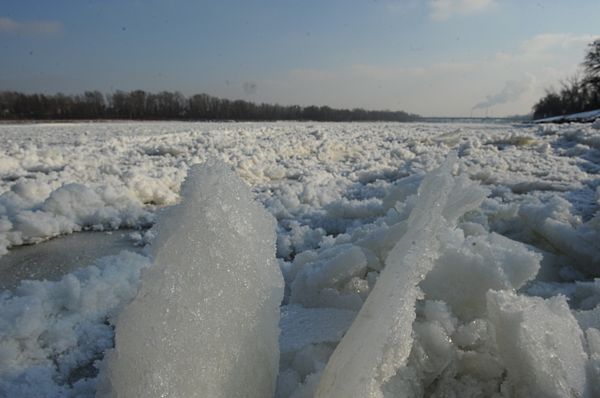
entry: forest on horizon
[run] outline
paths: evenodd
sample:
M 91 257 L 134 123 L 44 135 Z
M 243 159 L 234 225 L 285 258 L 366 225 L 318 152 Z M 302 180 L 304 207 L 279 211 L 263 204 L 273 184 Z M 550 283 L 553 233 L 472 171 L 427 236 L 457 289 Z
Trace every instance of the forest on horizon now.
M 187 97 L 178 92 L 163 91 L 158 93 L 152 93 L 141 90 L 127 91 L 119 90 L 111 94 L 105 95 L 98 91 L 87 91 L 78 95 L 54 94 L 28 94 L 12 91 L 0 91 L 0 120 L 97 120 L 108 119 L 131 120 L 225 120 L 258 121 L 293 120 L 328 121 L 387 121 L 404 122 L 420 120 L 420 116 L 402 111 L 353 109 L 338 109 L 325 106 L 287 106 L 263 103 L 259 104 L 242 100 L 232 100 L 215 97 L 207 94 L 197 94 Z

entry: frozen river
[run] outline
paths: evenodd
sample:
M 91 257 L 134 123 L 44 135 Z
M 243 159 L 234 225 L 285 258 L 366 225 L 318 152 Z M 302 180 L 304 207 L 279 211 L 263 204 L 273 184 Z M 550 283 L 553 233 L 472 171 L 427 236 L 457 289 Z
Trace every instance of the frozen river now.
M 447 396 L 599 396 L 600 388 L 600 271 L 600 132 L 587 123 L 538 126 L 472 123 L 223 123 L 135 122 L 0 125 L 0 289 L 0 396 L 95 397 L 105 353 L 114 346 L 114 328 L 121 313 L 132 319 L 160 319 L 153 308 L 181 321 L 157 321 L 169 331 L 197 327 L 182 321 L 190 302 L 210 303 L 193 314 L 206 322 L 198 333 L 185 333 L 168 344 L 204 344 L 214 327 L 240 332 L 210 343 L 228 347 L 241 358 L 240 367 L 211 378 L 202 367 L 185 367 L 185 363 L 212 363 L 211 351 L 181 350 L 197 357 L 151 362 L 162 383 L 176 391 L 178 369 L 195 369 L 190 378 L 205 381 L 184 391 L 214 391 L 234 397 L 253 366 L 261 375 L 260 391 L 272 390 L 275 397 L 348 396 L 349 390 L 366 397 Z M 246 304 L 244 315 L 262 304 L 240 295 L 243 289 L 262 291 L 270 279 L 243 262 L 253 253 L 252 264 L 275 264 L 285 281 L 277 341 L 264 341 L 260 347 L 269 347 L 269 368 L 252 361 L 255 338 L 235 328 L 235 310 Z M 274 218 L 271 227 L 260 224 L 265 241 L 243 236 L 261 216 L 248 217 L 242 187 Z M 166 279 L 148 271 L 159 305 L 129 304 L 136 296 L 142 271 L 156 263 Z M 236 173 L 199 171 L 187 196 L 180 188 L 193 164 L 221 162 Z M 178 239 L 152 245 L 156 222 Z M 276 338 L 278 330 L 265 320 L 260 338 Z M 243 325 L 254 324 L 262 315 L 258 312 Z M 181 221 L 172 226 L 163 211 Z M 273 358 L 280 358 L 273 374 Z

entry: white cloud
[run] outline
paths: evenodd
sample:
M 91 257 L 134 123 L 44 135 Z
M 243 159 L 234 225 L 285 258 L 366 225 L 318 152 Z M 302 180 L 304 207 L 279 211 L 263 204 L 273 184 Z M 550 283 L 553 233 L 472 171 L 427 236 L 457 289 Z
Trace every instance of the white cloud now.
M 44 36 L 57 34 L 63 31 L 63 26 L 61 22 L 57 21 L 17 21 L 4 17 L 0 17 L 0 34 L 14 34 L 35 35 Z
M 573 47 L 580 47 L 593 41 L 599 36 L 588 34 L 580 35 L 561 33 L 545 33 L 543 34 L 539 34 L 525 41 L 521 45 L 521 51 L 526 54 L 546 52 L 552 50 L 562 50 L 569 49 Z
M 459 63 L 439 62 L 421 66 L 409 67 L 397 65 L 385 65 L 372 63 L 347 65 L 335 68 L 317 69 L 294 69 L 287 74 L 276 79 L 261 82 L 262 91 L 259 100 L 266 102 L 278 102 L 285 97 L 287 104 L 311 105 L 311 104 L 350 108 L 358 107 L 370 109 L 381 109 L 404 110 L 428 115 L 435 114 L 464 114 L 478 98 L 468 96 L 468 90 L 464 89 L 469 83 L 473 68 L 478 66 L 468 63 Z M 480 98 L 484 93 L 476 92 Z
M 488 9 L 496 4 L 494 0 L 430 0 L 429 5 L 431 13 L 430 15 L 433 20 L 445 20 L 457 15 L 467 15 L 476 13 Z
M 558 85 L 560 81 L 576 73 L 583 56 L 586 45 L 594 39 L 593 35 L 541 34 L 513 44 L 514 51 L 484 53 L 476 57 L 458 58 L 452 62 L 441 60 L 410 65 L 367 62 L 320 69 L 296 69 L 277 79 L 260 82 L 260 101 L 277 102 L 286 97 L 286 103 L 306 105 L 313 104 L 352 108 L 359 107 L 374 109 L 400 109 L 425 115 L 480 115 L 489 113 L 495 115 L 525 114 L 544 95 L 545 89 Z

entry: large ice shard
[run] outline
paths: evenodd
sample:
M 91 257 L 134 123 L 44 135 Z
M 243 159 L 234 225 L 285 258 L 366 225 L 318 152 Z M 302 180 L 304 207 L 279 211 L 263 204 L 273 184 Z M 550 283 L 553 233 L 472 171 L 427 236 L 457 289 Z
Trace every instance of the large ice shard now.
M 316 392 L 316 397 L 383 397 L 381 386 L 391 378 L 401 367 L 405 366 L 413 344 L 413 322 L 415 318 L 415 304 L 421 293 L 418 285 L 433 267 L 439 255 L 440 241 L 462 214 L 477 207 L 486 196 L 485 190 L 471 182 L 465 176 L 453 177 L 452 172 L 456 157 L 451 155 L 449 160 L 436 170 L 427 175 L 419 188 L 417 204 L 409 217 L 406 232 L 400 239 L 387 257 L 386 266 L 373 290 L 362 307 L 356 319 L 334 352 L 325 369 Z
M 157 237 L 154 247 L 154 265 L 143 274 L 140 289 L 134 301 L 120 314 L 116 324 L 115 349 L 107 354 L 97 396 L 122 397 L 266 397 L 274 394 L 279 361 L 278 336 L 279 307 L 283 294 L 283 279 L 275 258 L 275 221 L 253 198 L 250 191 L 240 179 L 223 164 L 212 163 L 191 168 L 182 190 L 182 201 L 159 216 Z

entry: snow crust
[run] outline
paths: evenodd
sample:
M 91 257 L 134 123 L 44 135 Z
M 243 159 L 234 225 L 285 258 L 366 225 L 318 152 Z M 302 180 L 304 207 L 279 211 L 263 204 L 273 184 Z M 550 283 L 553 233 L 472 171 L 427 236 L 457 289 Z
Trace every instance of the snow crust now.
M 26 281 L 14 290 L 0 293 L 0 396 L 90 397 L 111 392 L 110 376 L 98 383 L 98 369 L 115 365 L 120 339 L 117 325 L 117 350 L 106 356 L 113 344 L 115 320 L 129 319 L 143 326 L 129 332 L 129 340 L 139 344 L 160 329 L 170 345 L 152 343 L 136 352 L 158 369 L 177 364 L 176 352 L 198 356 L 234 352 L 269 380 L 266 396 L 284 397 L 343 396 L 386 397 L 530 397 L 600 396 L 600 179 L 600 140 L 593 124 L 522 126 L 497 124 L 291 123 L 104 123 L 98 124 L 0 125 L 0 164 L 0 251 L 83 230 L 138 229 L 132 236 L 141 244 L 149 244 L 147 257 L 128 253 L 100 260 L 57 281 Z M 286 282 L 280 318 L 276 310 L 280 300 L 270 302 L 270 325 L 241 337 L 245 328 L 264 318 L 246 309 L 268 295 L 240 298 L 249 286 L 261 286 L 276 295 L 273 281 L 280 269 Z M 249 390 L 238 370 L 205 366 L 211 381 L 180 375 L 181 386 L 202 385 L 200 392 L 219 384 L 232 386 L 229 395 Z M 122 310 L 138 293 L 140 270 L 153 263 L 145 274 L 152 277 L 152 286 L 173 299 L 157 301 L 151 309 L 163 312 L 155 316 L 140 316 L 146 311 Z M 218 312 L 225 332 L 204 337 L 196 315 L 173 310 L 165 317 L 166 304 L 177 304 L 169 286 L 182 286 L 187 307 L 202 306 L 203 326 Z M 219 159 L 233 169 L 243 183 L 223 168 L 213 168 L 212 184 L 181 184 L 193 165 L 211 158 Z M 250 279 L 217 278 L 218 265 L 240 263 L 247 259 L 272 270 L 261 275 L 253 265 Z M 195 216 L 160 223 L 157 239 L 146 229 L 158 220 L 171 219 L 187 205 Z M 177 259 L 192 269 L 202 263 L 211 273 L 164 272 Z M 190 297 L 223 290 L 218 300 L 198 301 Z M 208 228 L 195 229 L 193 222 L 204 212 Z M 247 233 L 255 224 L 270 228 L 269 233 Z M 252 200 L 258 200 L 278 222 L 273 223 Z M 208 347 L 190 344 L 199 337 L 215 343 Z M 193 206 L 184 198 L 208 195 Z M 251 357 L 262 346 L 269 355 Z M 221 251 L 206 250 L 214 244 L 226 245 Z M 220 239 L 207 239 L 212 232 L 221 231 Z M 282 328 L 277 349 L 276 322 Z M 191 363 L 190 372 L 198 366 L 216 361 Z M 255 211 L 263 215 L 264 222 L 255 222 Z M 183 289 L 194 276 L 202 280 Z M 121 376 L 137 371 L 130 365 Z M 208 194 L 222 192 L 220 200 Z M 257 334 L 271 342 L 263 345 Z

